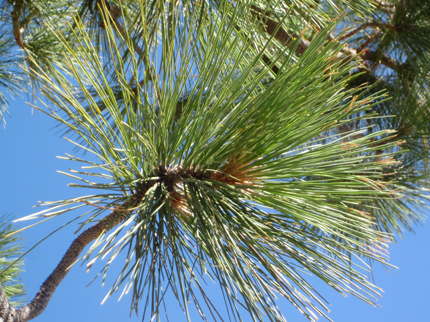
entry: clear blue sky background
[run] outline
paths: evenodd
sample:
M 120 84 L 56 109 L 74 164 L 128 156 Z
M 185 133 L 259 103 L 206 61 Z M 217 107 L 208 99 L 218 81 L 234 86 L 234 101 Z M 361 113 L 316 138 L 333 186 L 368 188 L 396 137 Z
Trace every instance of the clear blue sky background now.
M 56 172 L 57 170 L 66 171 L 70 168 L 78 169 L 80 165 L 55 158 L 72 152 L 73 146 L 61 137 L 52 120 L 32 110 L 22 98 L 11 102 L 10 115 L 7 119 L 6 129 L 0 129 L 0 214 L 12 213 L 17 218 L 36 212 L 39 208 L 33 208 L 37 201 L 58 200 L 86 194 L 89 192 L 66 186 L 73 180 Z M 407 233 L 405 241 L 400 241 L 390 248 L 391 263 L 399 267 L 389 273 L 377 264 L 375 268 L 375 283 L 384 289 L 383 297 L 377 303 L 383 307 L 372 307 L 352 297 L 344 298 L 320 282 L 316 281 L 317 289 L 331 304 L 330 318 L 338 322 L 374 322 L 378 321 L 403 322 L 407 321 L 422 322 L 430 321 L 429 307 L 430 303 L 430 226 L 416 227 L 416 235 Z M 130 316 L 129 309 L 131 296 L 126 296 L 118 303 L 118 295 L 114 294 L 105 304 L 100 305 L 115 275 L 113 270 L 107 285 L 101 287 L 101 278 L 85 288 L 98 271 L 96 266 L 88 274 L 83 266 L 76 265 L 58 288 L 44 313 L 33 321 L 45 322 L 142 321 L 134 313 Z M 54 235 L 45 241 L 25 257 L 25 271 L 23 279 L 28 291 L 28 301 L 35 295 L 39 287 L 51 272 L 75 237 L 74 232 L 77 226 L 72 224 Z M 32 246 L 53 230 L 73 217 L 71 213 L 29 229 L 22 234 L 28 247 Z M 185 316 L 180 310 L 174 298 L 167 297 L 167 308 L 170 322 L 185 321 Z M 280 301 L 280 305 L 289 322 L 307 322 L 288 302 Z M 222 311 L 223 305 L 221 295 L 214 286 L 210 286 L 207 293 L 215 299 L 218 308 Z M 198 314 L 194 312 L 193 321 L 200 321 Z M 243 321 L 251 321 L 244 314 Z

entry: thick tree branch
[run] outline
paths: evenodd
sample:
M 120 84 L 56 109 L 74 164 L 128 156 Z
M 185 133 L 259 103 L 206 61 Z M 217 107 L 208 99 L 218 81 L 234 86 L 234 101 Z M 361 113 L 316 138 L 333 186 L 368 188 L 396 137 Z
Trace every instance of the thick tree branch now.
M 368 50 L 361 55 L 362 59 L 377 63 L 383 64 L 383 65 L 392 69 L 397 72 L 402 72 L 404 69 L 404 65 L 399 62 L 394 58 L 386 55 L 383 53 L 379 51 Z
M 12 18 L 13 32 L 15 40 L 17 44 L 20 48 L 24 49 L 25 45 L 22 39 L 22 35 L 23 29 L 21 26 L 20 21 L 22 11 L 23 3 L 24 5 L 24 0 L 17 0 L 14 5 L 13 10 L 11 13 Z
M 369 50 L 360 55 L 356 55 L 360 52 L 345 45 L 342 49 L 343 57 L 338 57 L 344 61 L 347 61 L 354 58 L 361 61 L 365 60 L 382 64 L 392 69 L 397 72 L 402 72 L 404 68 L 402 64 L 392 57 L 386 55 L 378 51 Z M 291 35 L 277 22 L 268 17 L 266 13 L 261 9 L 255 6 L 251 6 L 254 15 L 255 15 L 264 23 L 267 33 L 274 36 L 274 38 L 286 46 L 291 46 L 298 37 L 295 35 Z M 303 54 L 310 45 L 310 41 L 303 39 L 299 39 L 299 43 L 295 51 L 299 54 Z M 370 22 L 368 26 L 372 25 L 374 24 Z M 373 40 L 371 35 L 371 40 Z
M 17 310 L 10 306 L 3 289 L 0 284 L 0 321 L 7 322 L 25 322 L 33 319 L 38 316 L 44 311 L 57 287 L 65 277 L 69 271 L 71 266 L 75 263 L 83 249 L 91 242 L 97 238 L 105 231 L 113 228 L 124 220 L 130 208 L 137 206 L 144 196 L 149 188 L 149 185 L 136 193 L 126 202 L 97 223 L 83 232 L 74 240 L 57 266 L 41 286 L 39 291 L 31 302 L 27 305 Z M 149 184 L 154 184 L 154 181 Z

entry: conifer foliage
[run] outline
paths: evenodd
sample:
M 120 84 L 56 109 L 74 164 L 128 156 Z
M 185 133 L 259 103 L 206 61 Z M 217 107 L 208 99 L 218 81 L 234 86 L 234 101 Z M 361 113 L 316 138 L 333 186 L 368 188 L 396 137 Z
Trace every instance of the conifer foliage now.
M 77 148 L 76 155 L 64 156 L 82 168 L 69 172 L 74 187 L 96 188 L 93 195 L 44 203 L 45 209 L 20 220 L 54 218 L 74 209 L 85 218 L 73 243 L 30 303 L 18 309 L 11 305 L 3 288 L 0 293 L 0 318 L 4 321 L 26 322 L 40 315 L 73 264 L 82 259 L 89 268 L 102 256 L 109 259 L 99 275 L 104 277 L 112 263 L 123 267 L 107 295 L 132 293 L 132 307 L 146 321 L 163 319 L 165 292 L 172 292 L 189 321 L 189 305 L 194 305 L 204 321 L 286 321 L 275 299 L 282 296 L 311 321 L 327 314 L 327 303 L 306 279 L 309 272 L 343 294 L 351 294 L 372 305 L 381 290 L 369 280 L 367 263 L 378 262 L 388 266 L 387 246 L 405 231 L 422 222 L 428 188 L 429 120 L 428 77 L 430 66 L 430 1 L 320 0 L 177 0 L 65 1 L 4 0 L 1 50 L 8 54 L 0 60 L 0 78 L 3 89 L 16 91 L 18 81 L 25 84 L 40 97 L 37 108 L 57 121 Z M 205 291 L 204 280 L 215 280 L 223 294 L 228 316 L 222 316 Z M 12 61 L 22 62 L 23 74 L 12 74 Z M 127 262 L 114 261 L 120 252 L 126 254 Z

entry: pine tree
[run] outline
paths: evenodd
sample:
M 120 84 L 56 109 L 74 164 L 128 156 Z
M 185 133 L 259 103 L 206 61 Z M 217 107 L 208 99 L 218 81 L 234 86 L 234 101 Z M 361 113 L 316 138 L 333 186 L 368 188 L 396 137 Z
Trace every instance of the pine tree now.
M 65 159 L 86 164 L 82 170 L 64 173 L 80 183 L 72 186 L 99 189 L 97 194 L 43 204 L 48 208 L 22 219 L 53 218 L 82 207 L 85 222 L 79 226 L 80 233 L 32 301 L 18 310 L 10 306 L 3 290 L 0 294 L 0 317 L 5 321 L 29 321 L 43 312 L 54 292 L 74 263 L 82 258 L 89 268 L 102 256 L 111 256 L 102 275 L 121 251 L 129 258 L 107 296 L 121 289 L 133 292 L 132 310 L 144 307 L 143 319 L 159 318 L 165 291 L 173 292 L 188 319 L 189 301 L 195 305 L 204 320 L 221 320 L 202 284 L 203 279 L 215 279 L 223 291 L 230 320 L 249 319 L 239 316 L 239 307 L 244 307 L 253 321 L 285 321 L 280 308 L 276 307 L 275 298 L 282 295 L 313 322 L 318 315 L 325 316 L 326 305 L 301 272 L 308 271 L 341 293 L 353 295 L 373 305 L 379 290 L 353 258 L 390 266 L 386 253 L 389 243 L 422 220 L 428 188 L 429 119 L 427 86 L 430 42 L 430 1 L 313 0 L 233 1 L 220 0 L 130 1 L 16 1 L 4 1 L 4 48 L 11 60 L 20 59 L 24 65 L 22 78 L 5 78 L 4 86 L 11 88 L 22 79 L 41 97 L 37 109 L 58 121 L 78 149 L 77 156 L 66 155 Z M 9 43 L 12 33 L 21 54 L 17 59 Z M 83 249 L 92 242 L 90 249 L 82 256 Z M 94 155 L 96 162 L 84 153 Z

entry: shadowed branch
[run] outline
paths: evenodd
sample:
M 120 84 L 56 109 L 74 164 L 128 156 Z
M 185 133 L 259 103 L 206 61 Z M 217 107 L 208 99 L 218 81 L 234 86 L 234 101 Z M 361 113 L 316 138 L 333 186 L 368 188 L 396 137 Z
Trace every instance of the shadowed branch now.
M 18 46 L 22 49 L 24 49 L 25 45 L 22 39 L 22 35 L 23 29 L 21 26 L 20 21 L 22 11 L 24 2 L 23 0 L 17 0 L 14 5 L 13 10 L 11 13 L 12 18 L 13 32 L 15 40 Z

